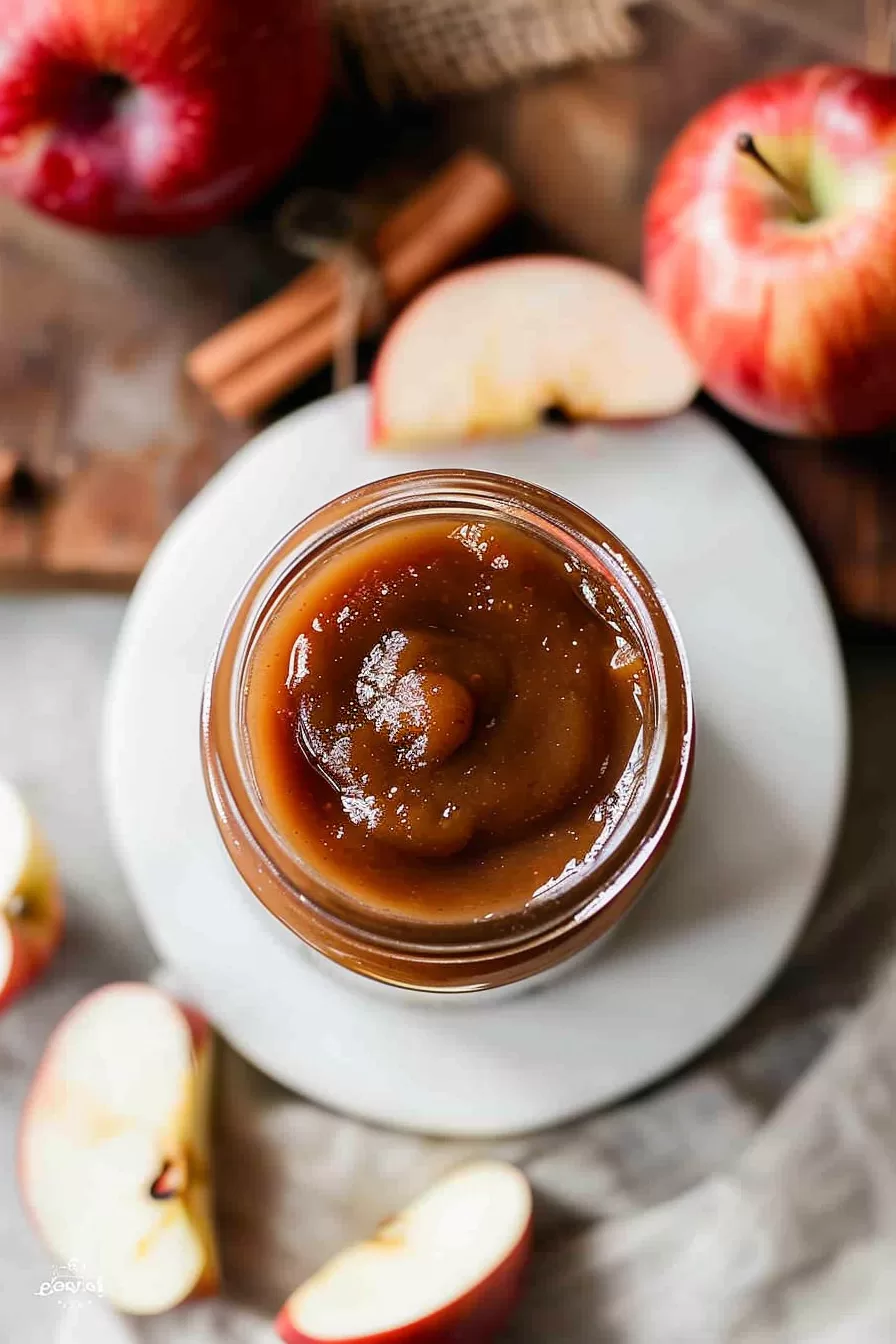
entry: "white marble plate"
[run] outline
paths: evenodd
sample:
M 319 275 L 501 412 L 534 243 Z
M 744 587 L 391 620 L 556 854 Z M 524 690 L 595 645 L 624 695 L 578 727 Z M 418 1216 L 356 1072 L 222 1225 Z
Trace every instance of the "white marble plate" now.
M 721 429 L 696 412 L 655 425 L 546 432 L 525 441 L 417 455 L 371 453 L 365 449 L 367 391 L 356 389 L 298 412 L 265 431 L 216 477 L 173 526 L 148 565 L 130 604 L 109 686 L 104 743 L 105 787 L 118 850 L 156 950 L 236 1048 L 269 1074 L 318 1101 L 377 1122 L 441 1134 L 478 1135 L 528 1131 L 611 1102 L 674 1068 L 722 1033 L 753 1002 L 786 957 L 824 876 L 840 816 L 846 770 L 848 726 L 842 663 L 826 597 L 797 532 L 776 497 L 742 451 Z M 667 862 L 629 921 L 583 969 L 533 994 L 496 1003 L 472 998 L 458 1007 L 412 1007 L 366 993 L 319 970 L 243 886 L 221 848 L 203 790 L 198 747 L 198 714 L 204 674 L 231 601 L 262 555 L 307 512 L 360 483 L 421 465 L 466 465 L 524 477 L 567 495 L 601 518 L 630 544 L 665 592 L 682 628 L 692 667 L 698 711 L 697 759 L 690 807 Z

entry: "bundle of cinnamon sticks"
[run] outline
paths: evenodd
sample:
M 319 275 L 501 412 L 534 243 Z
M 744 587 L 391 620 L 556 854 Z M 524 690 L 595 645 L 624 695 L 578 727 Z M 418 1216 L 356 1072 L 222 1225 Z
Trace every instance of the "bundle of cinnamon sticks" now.
M 254 416 L 333 358 L 342 327 L 345 273 L 336 259 L 316 263 L 282 291 L 202 343 L 187 358 L 188 373 L 227 417 L 238 419 Z M 377 327 L 384 311 L 401 305 L 504 221 L 516 207 L 513 194 L 505 174 L 484 155 L 470 150 L 461 152 L 382 223 L 373 240 L 371 261 L 378 274 L 378 295 L 369 295 L 358 313 L 357 335 L 368 334 Z

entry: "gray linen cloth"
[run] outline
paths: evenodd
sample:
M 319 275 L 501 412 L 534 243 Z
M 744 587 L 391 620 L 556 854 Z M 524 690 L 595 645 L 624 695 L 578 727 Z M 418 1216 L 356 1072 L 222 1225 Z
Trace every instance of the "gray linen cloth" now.
M 505 1143 L 470 1145 L 397 1134 L 333 1114 L 276 1086 L 222 1047 L 215 1112 L 218 1218 L 227 1294 L 147 1322 L 118 1318 L 103 1301 L 84 1297 L 65 1311 L 39 1291 L 51 1268 L 20 1207 L 15 1188 L 14 1147 L 19 1108 L 47 1035 L 66 1009 L 97 983 L 152 974 L 153 962 L 108 847 L 94 761 L 103 676 L 121 617 L 118 598 L 0 598 L 0 769 L 20 784 L 63 862 L 70 916 L 65 945 L 47 978 L 0 1018 L 0 1341 L 22 1344 L 273 1344 L 272 1316 L 291 1289 L 338 1247 L 366 1232 L 442 1172 L 473 1152 L 496 1151 L 525 1166 L 537 1193 L 537 1247 L 528 1292 L 506 1336 L 507 1344 L 886 1344 L 896 1341 L 896 970 L 888 966 L 896 913 L 892 894 L 896 869 L 896 650 L 883 646 L 849 650 L 857 752 L 847 822 L 830 884 L 791 963 L 756 1010 L 710 1054 L 650 1093 L 560 1129 Z
M 639 1213 L 607 1220 L 547 1244 L 537 1253 L 528 1293 L 507 1336 L 508 1344 L 684 1344 L 724 1341 L 741 1344 L 889 1344 L 896 1339 L 896 967 L 729 1172 L 708 1179 L 679 1197 Z M 382 1134 L 273 1095 L 237 1061 L 228 1060 L 226 1085 L 229 1101 L 223 1160 L 233 1162 L 244 1197 L 227 1199 L 222 1214 L 232 1289 L 275 1306 L 294 1280 L 331 1248 L 353 1235 L 459 1155 L 442 1145 Z M 123 1323 L 102 1307 L 62 1315 L 56 1344 L 169 1344 L 179 1340 L 257 1344 L 271 1340 L 270 1315 L 233 1304 L 214 1302 L 187 1306 L 154 1322 Z M 542 1198 L 576 1163 L 587 1180 L 587 1162 L 572 1132 L 544 1164 L 537 1140 L 509 1152 L 529 1169 Z

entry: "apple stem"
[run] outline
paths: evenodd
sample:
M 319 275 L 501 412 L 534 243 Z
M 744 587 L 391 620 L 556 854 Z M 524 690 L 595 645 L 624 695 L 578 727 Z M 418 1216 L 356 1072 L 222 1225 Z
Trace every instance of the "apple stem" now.
M 752 135 L 748 132 L 740 132 L 735 140 L 738 152 L 752 159 L 769 175 L 786 194 L 800 222 L 809 222 L 815 217 L 815 211 L 812 201 L 805 191 L 780 173 L 759 150 Z

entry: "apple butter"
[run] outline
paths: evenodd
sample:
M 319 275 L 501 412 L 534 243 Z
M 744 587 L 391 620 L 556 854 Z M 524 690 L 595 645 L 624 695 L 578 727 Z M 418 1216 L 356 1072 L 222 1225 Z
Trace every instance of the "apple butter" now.
M 554 493 L 518 479 L 475 471 L 436 468 L 378 480 L 330 501 L 298 523 L 257 566 L 230 611 L 205 684 L 200 725 L 201 758 L 211 809 L 227 854 L 247 887 L 288 932 L 334 967 L 393 990 L 439 996 L 442 1005 L 473 992 L 515 993 L 561 971 L 618 925 L 662 860 L 683 812 L 693 756 L 693 703 L 684 649 L 665 602 L 631 550 L 596 518 Z
M 245 723 L 256 786 L 274 828 L 320 879 L 350 899 L 414 920 L 445 922 L 489 920 L 549 899 L 595 858 L 629 810 L 644 778 L 644 723 L 653 692 L 641 637 L 619 594 L 599 570 L 513 521 L 448 511 L 428 517 L 384 523 L 319 560 L 283 596 L 253 642 L 245 687 Z

